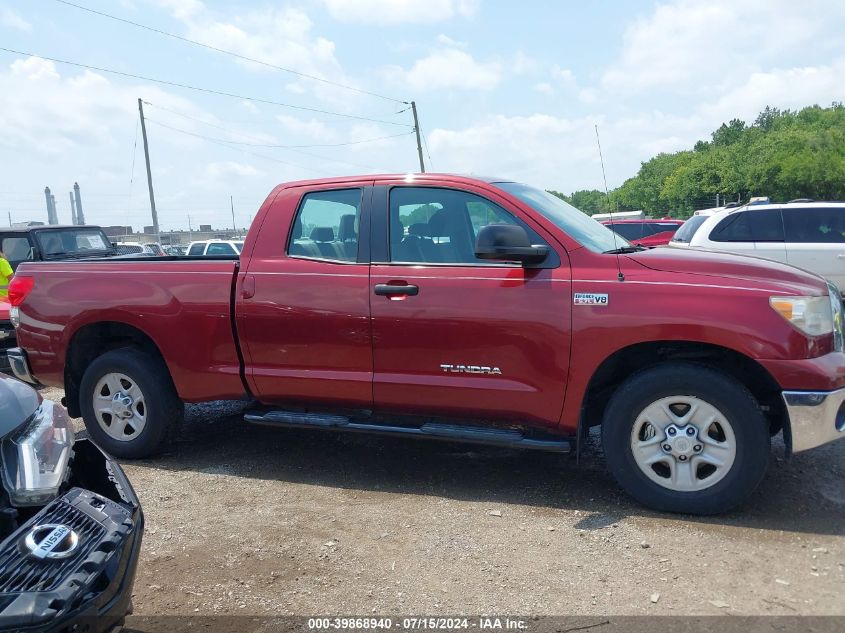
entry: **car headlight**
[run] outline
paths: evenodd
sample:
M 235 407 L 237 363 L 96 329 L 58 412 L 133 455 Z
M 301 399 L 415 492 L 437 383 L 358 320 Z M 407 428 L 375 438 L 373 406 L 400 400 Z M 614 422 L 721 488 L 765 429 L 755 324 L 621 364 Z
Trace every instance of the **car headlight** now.
M 44 400 L 27 423 L 4 439 L 2 443 L 3 483 L 13 504 L 20 506 L 42 505 L 56 496 L 65 479 L 74 441 L 74 434 L 64 409 L 51 401 Z
M 831 334 L 834 330 L 834 318 L 830 296 L 810 297 L 804 297 L 770 297 L 770 304 L 778 313 L 804 333 L 811 336 L 820 336 Z

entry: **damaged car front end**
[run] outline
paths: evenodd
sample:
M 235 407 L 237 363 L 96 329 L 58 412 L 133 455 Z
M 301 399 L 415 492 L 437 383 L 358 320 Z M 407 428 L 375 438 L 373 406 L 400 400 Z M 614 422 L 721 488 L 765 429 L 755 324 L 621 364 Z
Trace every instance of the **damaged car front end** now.
M 63 406 L 42 398 L 29 385 L 0 375 L 0 537 L 0 630 L 33 631 L 58 631 L 73 630 L 108 631 L 120 625 L 131 610 L 131 595 L 143 532 L 143 516 L 138 499 L 120 467 L 88 439 L 76 439 Z

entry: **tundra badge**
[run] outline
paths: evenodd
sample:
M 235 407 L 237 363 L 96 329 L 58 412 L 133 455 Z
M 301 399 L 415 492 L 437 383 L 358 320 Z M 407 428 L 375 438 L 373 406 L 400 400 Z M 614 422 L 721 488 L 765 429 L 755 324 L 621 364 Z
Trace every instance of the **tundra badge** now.
M 452 373 L 490 374 L 495 375 L 502 375 L 500 368 L 487 366 L 463 365 L 441 364 L 440 367 L 443 372 Z

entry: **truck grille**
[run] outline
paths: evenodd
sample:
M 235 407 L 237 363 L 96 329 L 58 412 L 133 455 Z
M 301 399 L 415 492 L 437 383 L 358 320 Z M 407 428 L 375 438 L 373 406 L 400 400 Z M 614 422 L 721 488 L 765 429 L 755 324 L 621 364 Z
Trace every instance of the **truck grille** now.
M 85 561 L 90 553 L 99 544 L 105 530 L 97 521 L 67 503 L 59 501 L 48 506 L 40 512 L 30 525 L 50 523 L 58 523 L 68 526 L 79 535 L 80 544 L 76 553 L 66 560 L 40 560 L 21 553 L 23 536 L 9 540 L 0 552 L 0 593 L 13 593 L 35 591 L 49 591 L 55 588 L 74 571 L 81 561 Z

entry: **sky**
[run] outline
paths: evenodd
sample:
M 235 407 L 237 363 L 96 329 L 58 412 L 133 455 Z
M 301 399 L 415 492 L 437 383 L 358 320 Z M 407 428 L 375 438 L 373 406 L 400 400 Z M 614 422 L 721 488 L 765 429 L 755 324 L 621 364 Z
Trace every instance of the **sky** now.
M 137 100 L 143 98 L 160 228 L 167 231 L 205 224 L 220 228 L 232 225 L 231 198 L 237 227 L 247 226 L 270 190 L 279 182 L 352 174 L 419 171 L 410 100 L 417 103 L 427 170 L 504 177 L 564 192 L 605 188 L 595 132 L 597 125 L 610 189 L 636 174 L 640 164 L 658 153 L 687 149 L 732 117 L 751 122 L 766 105 L 793 109 L 845 100 L 845 4 L 839 0 L 702 0 L 576 2 L 559 0 L 275 0 L 256 1 L 146 0 L 72 0 L 75 4 L 242 56 L 236 57 L 52 0 L 0 0 L 0 47 L 18 52 L 0 51 L 0 221 L 46 220 L 45 185 L 55 194 L 60 222 L 70 223 L 69 192 L 78 181 L 88 224 L 144 226 L 151 223 Z M 47 57 L 100 68 L 93 70 L 52 61 Z

